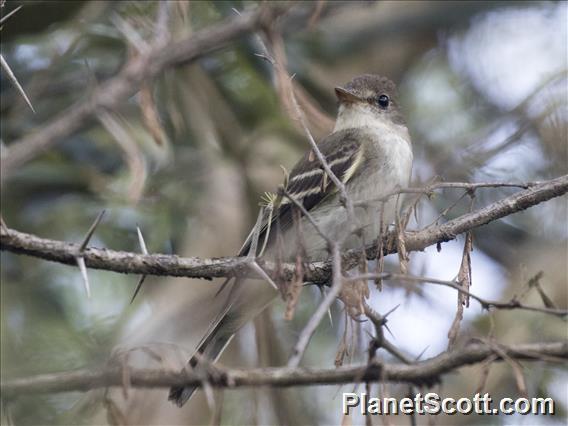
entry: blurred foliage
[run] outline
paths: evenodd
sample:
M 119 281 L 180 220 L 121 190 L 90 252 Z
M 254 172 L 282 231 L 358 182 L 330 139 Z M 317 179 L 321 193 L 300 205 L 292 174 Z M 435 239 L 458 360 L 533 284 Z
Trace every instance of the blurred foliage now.
M 97 119 L 21 168 L 1 187 L 2 216 L 10 227 L 49 238 L 79 242 L 100 209 L 109 211 L 91 244 L 120 250 L 139 251 L 135 230 L 140 225 L 150 251 L 186 255 L 217 256 L 234 254 L 255 216 L 260 193 L 273 189 L 282 180 L 280 164 L 290 168 L 308 145 L 284 111 L 273 86 L 271 65 L 254 54 L 261 50 L 252 34 L 188 66 L 168 70 L 148 85 L 165 139 L 161 145 L 154 140 L 155 130 L 144 114 L 140 93 L 110 113 L 133 143 L 118 141 Z M 438 175 L 448 181 L 497 181 L 542 180 L 567 173 L 566 2 L 424 2 L 298 2 L 294 8 L 314 18 L 308 25 L 288 21 L 283 29 L 290 72 L 323 112 L 334 115 L 333 87 L 367 71 L 387 75 L 398 81 L 415 149 L 414 184 L 419 185 Z M 133 306 L 128 303 L 138 277 L 89 270 L 93 298 L 86 298 L 78 269 L 2 252 L 1 319 L 2 378 L 105 365 L 118 346 L 166 341 L 191 351 L 185 316 L 203 282 L 150 278 Z M 99 88 L 101 82 L 116 74 L 134 51 L 116 24 L 126 20 L 144 40 L 152 38 L 158 3 L 97 1 L 8 1 L 1 10 L 3 16 L 21 4 L 25 6 L 2 26 L 2 53 L 33 103 L 34 115 L 2 72 L 1 79 L 1 148 L 4 156 L 12 143 Z M 528 279 L 543 269 L 542 287 L 558 306 L 568 306 L 566 198 L 555 200 L 474 231 L 474 290 L 504 300 L 522 292 Z M 20 424 L 101 424 L 124 416 L 132 423 L 207 423 L 210 415 L 201 394 L 181 411 L 167 403 L 163 389 L 140 401 L 133 397 L 117 404 L 119 415 L 110 410 L 103 391 L 22 397 L 2 405 L 2 422 Z M 224 392 L 223 424 L 338 424 L 341 420 L 337 387 Z M 391 320 L 397 342 L 416 356 L 421 352 L 411 331 L 421 323 L 431 323 L 429 357 L 444 349 L 455 306 L 455 294 L 433 288 L 389 288 L 373 299 L 390 307 L 404 303 Z M 320 297 L 318 291 L 306 287 L 293 322 L 284 323 L 281 303 L 252 327 L 246 327 L 221 361 L 229 365 L 281 365 Z M 566 339 L 567 333 L 564 321 L 534 313 L 499 312 L 488 315 L 472 305 L 462 331 L 462 340 L 490 335 L 505 343 Z M 554 419 L 454 417 L 435 419 L 441 424 L 493 423 L 561 424 L 566 414 L 566 366 L 526 365 L 524 369 L 531 396 L 553 395 L 560 413 Z M 174 2 L 168 29 L 176 40 L 257 3 L 229 1 L 225 2 Z M 346 323 L 340 305 L 333 308 L 334 325 L 322 324 L 313 339 L 304 362 L 308 365 L 331 366 Z M 452 279 L 460 266 L 451 253 L 461 251 L 460 244 L 443 246 L 442 253 L 416 253 L 411 256 L 412 272 Z M 519 395 L 510 366 L 494 364 L 486 389 L 494 398 Z M 441 392 L 446 395 L 470 395 L 476 388 L 481 367 L 472 367 L 446 378 Z M 431 222 L 462 193 L 448 190 L 420 203 L 417 227 Z M 478 190 L 474 205 L 479 207 L 515 191 L 511 189 Z M 356 327 L 353 360 L 365 360 L 364 332 Z M 446 215 L 451 218 L 468 211 L 469 201 L 465 199 Z M 405 395 L 406 388 L 391 385 L 390 395 Z M 537 305 L 542 303 L 534 291 L 527 301 Z M 412 303 L 419 303 L 428 314 L 423 317 Z M 408 424 L 409 419 L 391 419 L 395 424 Z M 260 353 L 251 351 L 256 336 Z M 133 191 L 136 184 L 142 188 L 139 198 Z

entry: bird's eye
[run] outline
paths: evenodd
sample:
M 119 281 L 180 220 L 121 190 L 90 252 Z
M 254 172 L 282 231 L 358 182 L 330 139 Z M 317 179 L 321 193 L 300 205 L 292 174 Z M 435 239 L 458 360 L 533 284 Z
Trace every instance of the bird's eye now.
M 382 94 L 377 99 L 377 104 L 382 108 L 386 108 L 389 106 L 390 100 L 389 96 Z

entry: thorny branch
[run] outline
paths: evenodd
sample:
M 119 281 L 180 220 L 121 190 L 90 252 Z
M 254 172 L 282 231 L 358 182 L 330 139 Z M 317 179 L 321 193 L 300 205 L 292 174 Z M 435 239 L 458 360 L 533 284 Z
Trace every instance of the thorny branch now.
M 502 359 L 504 353 L 497 353 L 491 346 L 469 345 L 464 349 L 455 350 L 426 361 L 410 365 L 384 365 L 374 361 L 367 366 L 347 367 L 331 370 L 314 370 L 291 367 L 276 369 L 252 370 L 229 370 L 208 379 L 212 386 L 254 386 L 258 385 L 287 386 L 361 382 L 376 380 L 405 382 L 416 384 L 431 383 L 439 380 L 439 376 L 461 366 L 490 359 Z M 82 254 L 88 266 L 117 272 L 206 278 L 249 273 L 248 258 L 201 259 L 195 258 L 183 258 L 173 255 L 145 255 L 92 248 L 85 248 Z M 536 183 L 528 188 L 480 209 L 459 217 L 440 226 L 430 226 L 416 233 L 408 233 L 405 237 L 408 250 L 419 250 L 436 243 L 453 239 L 459 234 L 513 213 L 564 194 L 568 191 L 568 175 L 548 181 Z M 82 390 L 98 387 L 118 386 L 122 384 L 122 371 L 106 370 L 98 372 L 84 371 L 44 375 L 3 382 L 2 389 L 5 394 Z M 0 248 L 67 264 L 74 264 L 80 245 L 45 239 L 13 230 L 3 226 L 0 230 Z M 130 375 L 132 386 L 166 386 L 182 384 L 202 384 L 204 379 L 195 377 L 190 373 L 182 377 L 178 372 L 159 370 L 131 370 Z M 381 274 L 383 278 L 395 278 L 418 282 L 427 282 L 449 286 L 478 301 L 484 308 L 517 309 L 526 309 L 562 315 L 567 314 L 555 308 L 535 308 L 526 306 L 515 300 L 508 302 L 495 302 L 478 297 L 453 282 L 416 277 Z M 568 342 L 549 344 L 522 345 L 504 350 L 511 359 L 568 358 Z M 319 262 L 307 265 L 305 279 L 316 282 L 330 281 L 330 262 Z M 311 327 L 306 327 L 306 339 L 299 340 L 289 365 L 297 365 L 311 335 Z M 349 252 L 343 256 L 343 265 L 355 265 L 360 256 L 357 252 Z M 288 276 L 292 276 L 295 265 L 282 265 L 281 269 Z M 393 252 L 396 248 L 388 243 L 384 245 L 384 253 Z M 369 248 L 367 255 L 372 258 L 376 257 L 376 248 Z M 320 306 L 321 312 L 326 313 L 327 299 Z M 267 262 L 262 267 L 268 271 L 273 270 Z M 330 291 L 329 300 L 335 299 Z M 366 278 L 362 275 L 352 279 Z
M 401 361 L 406 364 L 412 364 L 412 361 L 389 341 L 385 338 L 383 328 L 386 327 L 387 319 L 388 315 L 394 311 L 398 306 L 392 309 L 390 312 L 383 316 L 378 313 L 365 303 L 364 308 L 365 314 L 373 324 L 375 331 L 375 336 L 371 342 L 369 357 L 370 363 L 374 358 L 377 350 L 382 348 Z
M 285 386 L 332 383 L 365 382 L 379 379 L 383 381 L 400 381 L 416 384 L 436 382 L 441 374 L 468 363 L 504 358 L 503 352 L 492 349 L 474 360 L 456 364 L 451 362 L 451 356 L 461 357 L 457 351 L 447 352 L 434 359 L 408 366 L 404 374 L 399 372 L 402 366 L 378 364 L 371 356 L 367 366 L 315 371 L 297 368 L 317 326 L 341 290 L 344 278 L 341 273 L 339 245 L 332 245 L 333 261 L 308 265 L 305 279 L 322 282 L 329 281 L 329 267 L 333 272 L 332 287 L 302 332 L 294 348 L 287 367 L 278 370 L 228 371 L 204 381 L 213 386 L 229 386 L 262 385 Z M 88 248 L 83 244 L 78 248 L 88 266 L 120 272 L 182 276 L 193 276 L 203 278 L 250 273 L 250 259 L 231 258 L 219 259 L 180 258 L 174 255 L 144 255 L 100 249 Z M 440 226 L 430 226 L 414 234 L 408 233 L 405 237 L 408 250 L 422 249 L 429 245 L 454 238 L 459 233 L 468 231 L 491 221 L 563 194 L 568 191 L 568 175 L 550 181 L 531 184 L 525 189 L 481 209 L 459 217 Z M 110 370 L 98 373 L 88 372 L 63 373 L 9 381 L 2 385 L 4 392 L 44 392 L 60 390 L 83 390 L 99 386 L 121 385 L 121 374 Z M 74 264 L 78 251 L 77 245 L 35 237 L 2 227 L 0 237 L 1 249 L 28 254 L 63 263 Z M 382 273 L 380 278 L 404 280 L 417 283 L 426 282 L 448 286 L 476 300 L 485 308 L 532 310 L 560 316 L 566 316 L 566 310 L 548 307 L 543 308 L 524 305 L 515 299 L 508 302 L 490 301 L 477 296 L 454 282 L 402 275 Z M 132 386 L 162 386 L 185 383 L 204 383 L 203 377 L 183 376 L 169 371 L 135 370 L 130 372 Z M 408 362 L 396 347 L 388 342 L 382 334 L 382 323 L 369 308 L 364 312 L 373 322 L 377 331 L 376 350 L 382 348 Z M 295 265 L 279 265 L 279 269 L 289 277 L 293 277 Z M 549 355 L 567 358 L 566 343 L 559 343 L 561 350 Z M 354 255 L 357 262 L 361 255 L 349 253 L 343 257 L 343 265 L 349 265 L 349 257 Z M 376 274 L 362 274 L 348 279 L 376 278 Z M 384 247 L 385 253 L 396 250 L 387 243 Z M 269 264 L 262 264 L 266 271 L 274 271 Z M 445 187 L 463 187 L 469 184 L 446 185 Z M 376 255 L 371 249 L 370 255 L 373 259 Z M 515 358 L 507 353 L 506 359 Z M 520 357 L 528 355 L 524 351 Z M 498 184 L 482 184 L 494 186 Z
M 526 305 L 520 302 L 519 298 L 514 298 L 507 302 L 496 301 L 483 298 L 462 287 L 453 281 L 442 280 L 423 276 L 414 276 L 406 274 L 386 273 L 374 273 L 362 274 L 348 278 L 350 280 L 373 279 L 379 278 L 384 281 L 395 280 L 398 282 L 406 282 L 418 284 L 423 283 L 445 286 L 454 289 L 458 292 L 477 301 L 486 310 L 494 309 L 513 310 L 517 309 L 544 313 L 560 317 L 564 317 L 568 316 L 568 310 L 550 307 L 539 307 Z
M 545 182 L 546 181 L 533 181 L 531 182 L 520 182 L 516 183 L 506 182 L 478 182 L 474 183 L 460 182 L 437 182 L 429 184 L 424 187 L 411 187 L 398 189 L 385 195 L 377 200 L 367 200 L 355 203 L 355 206 L 365 205 L 371 201 L 386 201 L 394 195 L 403 194 L 424 194 L 429 196 L 433 194 L 435 190 L 444 189 L 462 189 L 468 192 L 483 188 L 516 188 L 527 189 L 536 186 Z
M 214 372 L 207 372 L 207 381 L 210 386 L 232 388 L 248 386 L 270 386 L 279 387 L 325 385 L 374 381 L 408 383 L 419 385 L 431 385 L 440 381 L 441 376 L 454 371 L 464 366 L 483 362 L 491 357 L 496 360 L 502 360 L 503 356 L 517 360 L 557 362 L 565 362 L 568 358 L 568 342 L 520 344 L 498 347 L 484 343 L 471 343 L 457 349 L 445 352 L 435 357 L 409 365 L 405 364 L 383 363 L 375 361 L 368 365 L 348 366 L 328 369 L 316 368 L 292 368 L 288 367 L 255 369 L 248 370 L 215 368 Z M 24 378 L 4 380 L 1 384 L 3 397 L 8 398 L 23 394 L 78 391 L 86 391 L 97 388 L 113 386 L 123 386 L 123 367 L 113 367 L 99 370 L 80 370 L 68 372 L 45 374 Z M 201 373 L 185 371 L 160 369 L 129 369 L 130 386 L 153 388 L 176 386 L 201 386 L 204 382 Z
M 210 279 L 218 277 L 245 276 L 251 273 L 246 258 L 231 257 L 204 259 L 162 254 L 145 255 L 136 253 L 89 247 L 84 250 L 83 256 L 87 267 L 123 273 Z M 419 231 L 405 233 L 406 251 L 422 251 L 429 246 L 455 239 L 458 235 L 556 197 L 562 196 L 568 192 L 568 174 L 548 181 L 542 182 L 493 203 L 485 207 L 460 216 L 441 225 L 433 225 Z M 33 235 L 2 227 L 0 231 L 0 249 L 32 256 L 55 262 L 72 265 L 76 265 L 77 244 L 41 238 Z M 306 265 L 304 280 L 320 284 L 329 282 L 331 275 L 331 261 L 310 263 Z M 360 250 L 351 250 L 343 254 L 342 261 L 344 268 L 353 268 L 360 260 Z M 386 235 L 383 241 L 383 251 L 385 255 L 396 252 L 396 244 Z M 294 265 L 284 264 L 281 268 L 285 278 L 292 278 Z M 276 271 L 275 265 L 258 259 L 259 264 L 269 273 Z M 367 259 L 377 259 L 376 244 L 367 248 Z

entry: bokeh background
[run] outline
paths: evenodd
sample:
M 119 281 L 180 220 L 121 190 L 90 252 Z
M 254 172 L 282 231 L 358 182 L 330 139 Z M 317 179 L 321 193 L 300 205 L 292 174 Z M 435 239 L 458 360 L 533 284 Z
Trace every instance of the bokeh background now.
M 252 34 L 192 64 L 169 69 L 108 115 L 125 137 L 116 138 L 97 118 L 2 181 L 1 213 L 8 226 L 43 237 L 78 242 L 101 209 L 108 211 L 91 245 L 139 252 L 135 226 L 141 226 L 149 251 L 208 257 L 234 255 L 255 219 L 260 195 L 281 183 L 281 164 L 289 169 L 308 146 L 305 136 L 288 114 L 277 92 L 271 64 L 254 54 L 263 50 Z M 447 181 L 536 181 L 567 174 L 568 91 L 567 86 L 567 2 L 322 2 L 295 2 L 293 17 L 280 21 L 288 66 L 305 105 L 315 108 L 307 117 L 316 137 L 327 135 L 335 113 L 334 87 L 363 72 L 387 75 L 398 83 L 414 146 L 413 186 L 424 184 L 436 176 Z M 180 366 L 193 348 L 212 313 L 205 302 L 216 285 L 205 281 L 149 277 L 133 305 L 128 303 L 139 277 L 89 270 L 93 298 L 87 300 L 79 269 L 2 252 L 1 331 L 2 377 L 15 377 L 123 362 L 141 366 Z M 5 75 L 1 75 L 1 149 L 4 156 L 13 142 L 96 90 L 101 82 L 116 74 L 134 51 L 119 28 L 126 21 L 144 40 L 152 37 L 157 9 L 156 2 L 68 1 L 6 1 L 2 16 L 22 3 L 24 7 L 1 26 L 1 52 L 27 93 L 37 113 L 33 114 Z M 295 388 L 285 390 L 245 389 L 215 393 L 216 405 L 210 408 L 202 392 L 181 410 L 166 402 L 166 390 L 130 390 L 127 400 L 120 390 L 23 396 L 2 405 L 2 424 L 207 424 L 220 406 L 222 424 L 360 424 L 362 417 L 343 418 L 340 412 L 341 392 L 354 389 L 350 386 Z M 505 301 L 525 290 L 529 279 L 542 270 L 541 286 L 558 307 L 567 307 L 567 204 L 564 196 L 474 231 L 473 293 Z M 447 334 L 456 311 L 456 292 L 431 285 L 411 286 L 392 282 L 380 292 L 373 290 L 370 302 L 382 314 L 401 304 L 389 318 L 395 344 L 413 356 L 432 357 L 447 348 Z M 247 367 L 284 364 L 295 339 L 322 297 L 317 289 L 305 288 L 293 321 L 284 321 L 281 301 L 240 332 L 220 361 L 223 365 Z M 493 333 L 497 342 L 518 343 L 567 339 L 566 321 L 538 313 L 514 311 L 486 313 L 473 301 L 462 325 L 460 342 Z M 529 396 L 552 396 L 558 404 L 556 417 L 525 416 L 420 418 L 418 424 L 566 424 L 568 370 L 563 364 L 526 363 L 523 370 Z M 351 328 L 339 302 L 332 309 L 333 323 L 322 323 L 312 341 L 303 365 L 332 366 L 347 323 L 354 340 L 351 362 L 365 360 L 366 324 Z M 178 2 L 172 4 L 169 28 L 174 40 L 259 4 L 252 2 Z M 452 280 L 459 270 L 464 241 L 460 239 L 410 256 L 410 272 Z M 445 396 L 471 396 L 479 385 L 482 368 L 476 365 L 449 376 L 435 390 Z M 447 190 L 420 202 L 413 230 L 437 220 L 441 212 L 461 197 L 463 191 Z M 485 390 L 495 398 L 521 396 L 512 368 L 505 363 L 492 366 Z M 496 188 L 478 190 L 474 207 L 480 207 L 516 191 Z M 470 204 L 466 196 L 445 216 L 451 218 L 468 211 Z M 410 418 L 375 419 L 373 424 L 410 424 Z M 389 385 L 381 394 L 404 395 L 409 388 Z M 535 290 L 526 296 L 527 304 L 543 304 Z M 387 258 L 387 269 L 398 271 L 397 256 Z

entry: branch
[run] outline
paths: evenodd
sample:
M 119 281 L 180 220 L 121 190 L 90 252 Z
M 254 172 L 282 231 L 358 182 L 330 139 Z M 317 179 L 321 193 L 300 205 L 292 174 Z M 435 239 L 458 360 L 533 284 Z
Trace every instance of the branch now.
M 83 256 L 87 267 L 123 273 L 210 279 L 220 277 L 246 276 L 251 274 L 247 258 L 234 257 L 203 259 L 195 257 L 180 257 L 176 255 L 155 254 L 147 255 L 89 247 L 84 250 Z M 428 227 L 416 232 L 407 232 L 404 237 L 407 251 L 420 251 L 431 245 L 452 240 L 458 235 L 532 206 L 565 194 L 568 190 L 568 174 L 560 177 L 534 185 L 473 212 L 460 216 L 441 225 Z M 75 265 L 75 258 L 78 248 L 77 244 L 43 238 L 6 228 L 0 227 L 0 250 L 15 252 L 69 265 Z M 309 263 L 305 270 L 304 280 L 316 283 L 326 283 L 330 281 L 332 265 L 330 261 Z M 342 260 L 345 267 L 349 268 L 357 265 L 360 258 L 360 250 L 350 250 L 344 254 Z M 385 255 L 397 252 L 396 244 L 389 240 L 388 235 L 384 238 L 383 250 Z M 294 264 L 282 264 L 283 278 L 292 278 L 294 271 Z M 277 271 L 276 265 L 259 259 L 258 262 L 267 273 Z M 367 248 L 367 257 L 374 260 L 377 256 L 376 245 Z
M 480 363 L 491 357 L 501 361 L 505 355 L 510 359 L 534 361 L 561 361 L 568 360 L 568 342 L 559 342 L 524 344 L 497 347 L 495 344 L 471 343 L 462 348 L 447 352 L 430 359 L 410 365 L 378 362 L 362 366 L 349 366 L 329 369 L 317 368 L 295 368 L 285 367 L 242 370 L 215 368 L 207 373 L 207 381 L 211 386 L 231 388 L 249 386 L 269 386 L 280 387 L 325 385 L 375 381 L 409 383 L 419 385 L 429 385 L 439 382 L 441 376 L 468 365 Z M 30 377 L 4 380 L 0 385 L 4 399 L 21 394 L 82 391 L 111 386 L 124 386 L 124 372 L 122 367 L 118 366 L 95 371 L 90 370 L 45 374 Z M 131 387 L 162 388 L 173 386 L 201 386 L 204 382 L 202 374 L 161 369 L 130 369 L 129 376 Z
M 460 293 L 477 301 L 484 309 L 488 310 L 492 308 L 506 310 L 523 310 L 542 313 L 560 317 L 564 317 L 568 316 L 568 310 L 554 307 L 540 307 L 523 304 L 518 298 L 513 298 L 507 302 L 496 301 L 483 298 L 472 293 L 468 290 L 457 284 L 456 282 L 421 276 L 414 276 L 406 274 L 388 273 L 369 273 L 356 275 L 348 278 L 349 281 L 366 280 L 375 279 L 379 278 L 386 281 L 390 280 L 394 280 L 416 284 L 425 283 L 439 285 L 452 288 Z
M 492 203 L 485 207 L 463 215 L 437 226 L 432 225 L 417 232 L 406 232 L 404 238 L 407 252 L 414 251 L 421 251 L 432 245 L 453 240 L 456 236 L 515 213 L 529 208 L 556 197 L 562 196 L 568 192 L 568 174 L 547 181 L 531 184 L 528 189 L 519 192 Z M 385 255 L 396 252 L 396 241 L 391 241 L 387 238 L 383 251 Z M 354 265 L 358 262 L 357 252 L 351 251 L 348 256 L 343 257 L 345 262 L 350 265 Z M 367 249 L 367 256 L 369 260 L 377 258 L 376 245 Z M 485 182 L 482 186 L 488 186 Z M 447 183 L 443 186 L 448 187 Z
M 478 189 L 493 188 L 518 188 L 527 189 L 538 185 L 545 182 L 543 181 L 534 181 L 532 182 L 520 182 L 516 183 L 506 182 L 480 182 L 476 183 L 458 182 L 438 182 L 430 184 L 424 187 L 412 187 L 397 189 L 377 199 L 361 201 L 355 203 L 355 206 L 363 206 L 373 201 L 386 201 L 395 195 L 408 193 L 409 194 L 422 194 L 431 195 L 435 190 L 442 189 L 461 189 L 472 192 Z
M 284 9 L 280 7 L 272 7 L 261 6 L 253 11 L 227 19 L 222 22 L 194 33 L 188 37 L 166 45 L 162 42 L 155 43 L 146 50 L 128 61 L 118 75 L 106 81 L 89 97 L 76 103 L 31 134 L 11 143 L 8 148 L 8 153 L 2 160 L 1 178 L 6 178 L 13 172 L 51 146 L 80 129 L 93 116 L 100 110 L 111 109 L 135 94 L 145 80 L 154 78 L 167 68 L 189 63 L 204 55 L 225 47 L 236 39 L 270 24 Z

